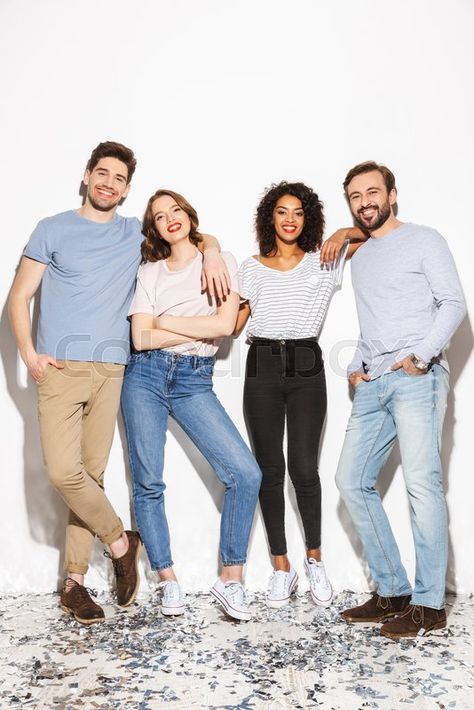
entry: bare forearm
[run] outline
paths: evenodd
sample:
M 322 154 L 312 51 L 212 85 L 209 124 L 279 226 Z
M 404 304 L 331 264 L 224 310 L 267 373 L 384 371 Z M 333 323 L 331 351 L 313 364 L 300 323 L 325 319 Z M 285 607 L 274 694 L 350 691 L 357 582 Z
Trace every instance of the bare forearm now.
M 234 335 L 236 336 L 240 335 L 241 332 L 245 326 L 250 316 L 250 308 L 247 302 L 240 305 L 237 320 L 234 331 Z
M 146 329 L 142 330 L 138 333 L 133 333 L 132 339 L 135 350 L 141 351 L 144 350 L 165 349 L 177 345 L 193 341 L 194 339 L 177 333 L 162 329 L 154 328 L 152 329 Z
M 23 360 L 26 364 L 30 357 L 36 354 L 32 339 L 31 328 L 31 320 L 29 306 L 31 300 L 17 294 L 13 291 L 10 297 L 8 305 L 9 316 L 11 325 L 16 341 L 18 349 Z
M 194 339 L 210 339 L 217 338 L 229 335 L 234 332 L 235 320 L 224 316 L 224 314 L 215 314 L 217 315 L 206 316 L 184 317 L 165 315 L 157 319 L 159 328 L 163 328 L 167 331 L 177 332 Z
M 218 252 L 220 252 L 220 245 L 218 240 L 214 236 L 206 234 L 202 234 L 202 241 L 198 245 L 199 251 L 204 252 L 210 249 L 214 249 Z

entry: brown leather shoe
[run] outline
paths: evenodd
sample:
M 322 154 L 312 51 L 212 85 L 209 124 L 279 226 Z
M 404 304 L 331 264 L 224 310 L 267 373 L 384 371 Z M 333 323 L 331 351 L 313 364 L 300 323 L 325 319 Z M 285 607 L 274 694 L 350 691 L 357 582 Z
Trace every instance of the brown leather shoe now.
M 68 578 L 67 583 L 63 587 L 60 595 L 61 607 L 64 612 L 70 615 L 74 616 L 75 620 L 82 624 L 88 625 L 105 621 L 105 617 L 103 609 L 91 599 L 88 589 L 78 583 L 70 578 Z
M 447 622 L 445 609 L 435 609 L 425 606 L 410 604 L 404 612 L 395 618 L 382 625 L 380 632 L 384 636 L 395 639 L 425 635 L 431 631 L 446 628 Z
M 113 565 L 116 578 L 116 582 L 117 602 L 119 606 L 125 607 L 131 605 L 135 599 L 139 588 L 138 561 L 141 549 L 141 541 L 138 533 L 131 531 L 124 531 L 128 538 L 129 546 L 126 554 L 119 558 L 111 558 Z
M 406 609 L 410 602 L 411 595 L 401 596 L 383 597 L 374 592 L 368 601 L 361 605 L 342 611 L 340 615 L 346 622 L 353 623 L 381 622 L 400 613 Z

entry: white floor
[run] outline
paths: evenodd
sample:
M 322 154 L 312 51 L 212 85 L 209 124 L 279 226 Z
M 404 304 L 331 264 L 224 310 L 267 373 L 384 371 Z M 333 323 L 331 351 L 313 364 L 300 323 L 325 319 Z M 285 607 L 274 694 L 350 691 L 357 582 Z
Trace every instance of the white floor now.
M 253 598 L 254 619 L 249 623 L 228 622 L 207 594 L 190 597 L 185 616 L 169 620 L 160 615 L 155 597 L 143 597 L 127 611 L 116 608 L 111 597 L 100 596 L 99 600 L 105 607 L 108 622 L 86 628 L 67 618 L 59 611 L 57 595 L 4 597 L 0 602 L 0 708 L 122 709 L 131 710 L 205 708 L 243 710 L 282 710 L 286 708 L 320 708 L 327 710 L 403 709 L 472 710 L 474 706 L 473 640 L 474 636 L 474 601 L 471 596 L 448 599 L 449 628 L 428 636 L 396 642 L 380 637 L 377 625 L 347 625 L 339 619 L 338 611 L 361 599 L 349 593 L 341 594 L 329 610 L 315 608 L 307 596 L 300 597 L 288 607 L 277 611 L 266 608 L 260 595 Z

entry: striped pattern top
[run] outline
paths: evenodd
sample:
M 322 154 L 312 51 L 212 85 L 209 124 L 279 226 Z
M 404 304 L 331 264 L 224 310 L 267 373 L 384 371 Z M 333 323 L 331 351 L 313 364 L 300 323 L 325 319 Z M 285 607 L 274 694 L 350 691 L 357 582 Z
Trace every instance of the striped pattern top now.
M 253 257 L 246 258 L 239 270 L 239 285 L 241 297 L 249 302 L 251 316 L 247 330 L 247 336 L 261 337 L 272 339 L 295 339 L 319 336 L 332 295 L 342 282 L 345 257 L 349 242 L 347 241 L 336 262 L 329 267 L 320 265 L 320 252 L 306 252 L 297 266 L 287 271 L 281 271 L 268 267 Z

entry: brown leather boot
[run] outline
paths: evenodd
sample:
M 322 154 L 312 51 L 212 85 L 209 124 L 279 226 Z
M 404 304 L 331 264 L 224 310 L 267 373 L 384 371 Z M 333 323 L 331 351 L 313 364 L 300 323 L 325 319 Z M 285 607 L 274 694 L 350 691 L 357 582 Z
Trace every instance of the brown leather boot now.
M 395 618 L 382 625 L 380 632 L 384 636 L 395 639 L 425 635 L 431 631 L 446 628 L 447 622 L 445 609 L 435 609 L 425 606 L 410 604 L 404 612 Z
M 66 586 L 66 581 L 61 591 L 60 598 L 62 610 L 66 613 L 74 616 L 75 620 L 82 624 L 87 625 L 104 621 L 105 617 L 103 609 L 92 600 L 88 589 L 69 577 Z
M 410 602 L 411 595 L 401 596 L 383 597 L 374 592 L 368 601 L 361 605 L 342 611 L 341 616 L 346 622 L 353 623 L 381 622 L 400 613 L 406 609 Z
M 141 549 L 141 541 L 138 533 L 131 531 L 124 531 L 128 538 L 129 547 L 126 553 L 119 558 L 111 558 L 113 565 L 116 578 L 116 584 L 117 602 L 119 606 L 126 607 L 133 603 L 136 597 L 138 591 L 139 585 L 138 562 Z

